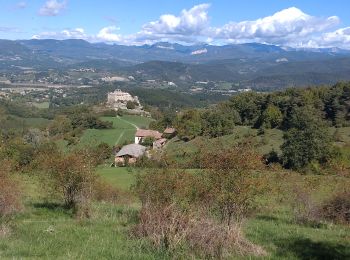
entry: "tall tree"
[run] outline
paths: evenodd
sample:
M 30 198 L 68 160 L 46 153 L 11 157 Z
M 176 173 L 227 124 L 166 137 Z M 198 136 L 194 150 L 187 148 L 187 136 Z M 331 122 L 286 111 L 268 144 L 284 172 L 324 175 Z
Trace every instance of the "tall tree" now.
M 326 162 L 330 155 L 331 149 L 331 139 L 326 127 L 326 126 L 313 108 L 309 107 L 299 107 L 294 109 L 290 123 L 290 129 L 284 134 L 284 143 L 281 148 L 282 150 L 282 160 L 285 167 L 295 169 L 301 169 L 313 161 L 321 163 Z

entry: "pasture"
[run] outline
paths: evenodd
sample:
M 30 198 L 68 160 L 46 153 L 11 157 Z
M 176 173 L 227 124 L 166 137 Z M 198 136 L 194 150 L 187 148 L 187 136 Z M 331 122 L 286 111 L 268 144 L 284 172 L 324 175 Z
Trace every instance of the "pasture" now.
M 89 129 L 85 130 L 80 140 L 80 145 L 97 145 L 103 142 L 111 146 L 134 142 L 134 136 L 136 131 L 136 127 L 143 128 L 147 128 L 149 124 L 152 120 L 150 118 L 138 116 L 127 115 L 120 117 L 101 117 L 102 120 L 107 121 L 113 122 L 113 129 Z

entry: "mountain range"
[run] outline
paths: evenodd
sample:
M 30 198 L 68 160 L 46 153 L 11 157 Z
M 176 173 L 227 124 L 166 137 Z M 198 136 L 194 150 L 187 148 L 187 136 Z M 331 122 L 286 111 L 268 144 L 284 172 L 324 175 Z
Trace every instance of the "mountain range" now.
M 202 44 L 187 46 L 174 43 L 161 42 L 151 45 L 134 46 L 112 45 L 101 43 L 90 43 L 85 40 L 70 40 L 0 40 L 0 71 L 5 72 L 9 70 L 19 70 L 29 67 L 39 71 L 52 69 L 61 70 L 76 68 L 93 68 L 99 70 L 137 77 L 143 80 L 151 79 L 171 81 L 177 84 L 192 83 L 198 81 L 211 81 L 215 82 L 222 81 L 242 84 L 256 88 L 281 88 L 292 85 L 300 86 L 314 84 L 329 84 L 341 80 L 350 80 L 350 51 L 337 48 L 319 49 L 297 49 L 256 43 L 238 44 L 219 46 Z

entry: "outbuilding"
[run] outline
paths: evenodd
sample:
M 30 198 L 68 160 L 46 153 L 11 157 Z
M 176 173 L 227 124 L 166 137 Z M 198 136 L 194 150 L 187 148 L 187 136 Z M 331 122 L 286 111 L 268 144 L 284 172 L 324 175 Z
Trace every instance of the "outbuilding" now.
M 146 147 L 138 144 L 128 144 L 130 145 L 123 146 L 120 151 L 116 154 L 115 159 L 115 165 L 119 165 L 124 166 L 128 164 L 135 164 L 138 158 L 142 157 L 145 153 L 146 151 Z

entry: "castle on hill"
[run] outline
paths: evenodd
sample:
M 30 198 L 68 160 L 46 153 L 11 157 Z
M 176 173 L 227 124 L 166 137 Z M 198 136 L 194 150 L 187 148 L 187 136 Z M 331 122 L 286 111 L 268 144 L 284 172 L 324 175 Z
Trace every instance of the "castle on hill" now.
M 124 92 L 119 89 L 118 89 L 113 92 L 108 93 L 107 104 L 111 107 L 117 110 L 120 109 L 128 109 L 127 104 L 131 102 L 135 105 L 135 108 L 132 108 L 138 110 L 142 110 L 142 106 L 140 104 L 139 100 L 137 96 L 133 96 L 130 94 L 126 92 Z

